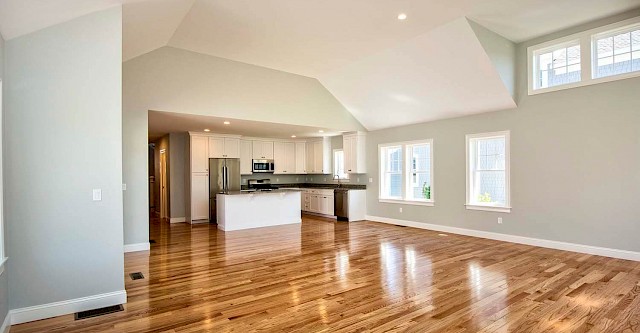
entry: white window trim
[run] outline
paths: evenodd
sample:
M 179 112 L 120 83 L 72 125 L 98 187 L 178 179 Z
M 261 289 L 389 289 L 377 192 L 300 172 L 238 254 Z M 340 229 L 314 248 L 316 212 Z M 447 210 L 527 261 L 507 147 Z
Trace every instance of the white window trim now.
M 345 154 L 343 149 L 333 149 L 332 153 L 332 177 L 336 177 L 336 172 L 335 163 L 336 165 L 335 156 L 336 152 L 341 151 Z M 349 174 L 345 172 L 345 178 L 333 178 L 334 181 L 339 182 L 349 182 L 350 178 L 349 179 Z M 344 154 L 343 156 L 343 163 L 345 162 L 344 160 Z M 344 164 L 342 168 L 345 168 Z
M 433 139 L 426 139 L 424 140 L 418 140 L 380 144 L 378 146 L 378 161 L 379 171 L 378 200 L 380 203 L 403 204 L 423 206 L 429 206 L 431 207 L 435 205 L 435 198 L 434 155 L 434 148 Z M 430 171 L 431 193 L 431 200 L 424 200 L 406 199 L 406 186 L 408 181 L 409 175 L 406 173 L 408 165 L 407 146 L 415 145 L 418 144 L 430 144 Z M 401 192 L 403 193 L 403 198 L 394 198 L 384 197 L 382 193 L 382 179 L 383 175 L 382 154 L 382 149 L 389 147 L 396 147 L 400 146 L 402 150 L 402 173 L 403 179 Z
M 594 38 L 608 35 L 609 32 L 622 31 L 634 26 L 640 24 L 640 16 L 574 34 L 561 38 L 528 47 L 527 52 L 528 95 L 535 95 L 550 92 L 621 80 L 640 76 L 640 71 L 609 76 L 601 78 L 593 78 L 594 56 Z M 578 82 L 538 89 L 534 89 L 534 83 L 537 76 L 534 72 L 535 55 L 550 49 L 564 45 L 568 45 L 579 40 L 581 56 L 581 80 Z
M 510 130 L 505 131 L 482 133 L 472 134 L 466 135 L 466 147 L 465 151 L 466 155 L 466 204 L 465 202 L 466 209 L 496 212 L 511 213 L 511 200 L 510 161 Z M 504 205 L 490 205 L 492 204 L 483 205 L 475 203 L 471 204 L 471 177 L 470 144 L 471 140 L 476 139 L 499 137 L 503 136 L 505 137 L 505 195 L 506 201 Z

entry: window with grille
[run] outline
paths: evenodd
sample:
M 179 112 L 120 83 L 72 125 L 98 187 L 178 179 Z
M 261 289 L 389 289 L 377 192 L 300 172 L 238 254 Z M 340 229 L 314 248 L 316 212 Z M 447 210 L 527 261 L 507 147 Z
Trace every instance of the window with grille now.
M 467 208 L 472 209 L 492 210 L 506 212 L 510 211 L 509 155 L 509 131 L 502 132 L 479 134 L 467 136 Z
M 380 166 L 380 201 L 386 202 L 400 201 L 415 204 L 431 204 L 434 202 L 433 197 L 433 147 L 432 140 L 426 140 L 422 141 L 408 142 L 381 145 L 379 146 Z
M 578 33 L 536 45 L 527 48 L 528 60 L 528 94 L 532 95 L 566 89 L 640 76 L 640 17 L 633 18 Z
M 599 34 L 593 36 L 593 55 L 594 59 L 593 78 L 599 78 L 640 71 L 640 25 L 634 25 L 634 26 L 620 30 Z
M 334 157 L 334 166 L 333 171 L 334 169 L 333 175 L 334 179 L 341 180 L 345 180 L 349 179 L 349 175 L 345 172 L 344 155 L 344 151 L 341 149 L 336 149 L 333 151 Z
M 534 56 L 535 58 L 535 89 L 541 89 L 578 82 L 581 80 L 581 55 L 579 41 L 573 41 L 568 44 L 563 44 L 549 48 L 536 51 Z

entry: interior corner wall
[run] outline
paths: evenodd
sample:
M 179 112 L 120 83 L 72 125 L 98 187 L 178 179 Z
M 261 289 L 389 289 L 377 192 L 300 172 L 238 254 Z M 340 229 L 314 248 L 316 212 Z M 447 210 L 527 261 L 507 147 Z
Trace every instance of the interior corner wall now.
M 29 34 L 5 42 L 5 130 L 4 134 L 5 220 L 7 227 L 7 244 L 10 309 L 18 309 L 112 293 L 124 295 L 122 151 L 122 11 L 120 6 L 88 15 Z M 102 189 L 102 201 L 92 201 L 92 189 Z
M 516 44 L 507 39 L 471 20 L 467 20 L 469 24 L 499 75 L 505 86 L 509 91 L 511 95 L 515 98 L 516 84 Z
M 8 289 L 8 273 L 6 267 L 4 272 L 0 274 L 0 323 L 4 322 L 9 310 Z M 7 83 L 4 80 L 4 40 L 0 34 L 0 82 L 3 82 L 3 85 Z M 0 155 L 0 163 L 3 163 L 2 155 Z M 0 223 L 4 223 L 4 218 L 0 218 Z M 4 120 L 1 121 L 0 126 L 4 126 Z M 6 236 L 3 240 L 3 244 L 6 244 Z M 2 110 L 4 106 L 0 105 L 0 110 Z M 3 103 L 2 98 L 0 98 L 0 103 Z M 2 173 L 0 173 L 0 177 L 3 177 Z M 0 95 L 2 95 L 2 91 L 0 91 Z M 0 142 L 4 142 L 4 140 L 0 140 Z M 6 225 L 4 229 L 6 231 Z M 5 214 L 1 212 L 0 213 Z
M 169 195 L 170 199 L 170 218 L 177 219 L 186 218 L 185 185 L 185 176 L 184 176 L 188 169 L 185 161 L 187 160 L 185 148 L 187 147 L 189 138 L 188 133 L 169 133 L 169 152 L 170 150 L 169 161 L 170 166 L 169 173 L 169 182 L 171 185 Z
M 519 97 L 518 107 L 514 109 L 369 132 L 367 138 L 367 163 L 374 183 L 369 184 L 367 194 L 367 215 L 548 240 L 630 251 L 640 252 L 640 244 L 637 240 L 640 207 L 637 203 L 640 191 L 640 100 L 637 96 L 640 89 L 640 77 L 529 96 L 527 92 L 527 47 L 539 43 L 627 18 L 617 16 L 517 45 L 517 93 Z M 465 134 L 511 130 L 511 191 L 512 211 L 508 214 L 465 209 L 466 187 Z M 378 201 L 379 176 L 378 157 L 378 145 L 384 143 L 426 139 L 434 139 L 434 181 L 435 207 L 382 203 Z M 503 224 L 497 224 L 497 217 L 503 217 Z

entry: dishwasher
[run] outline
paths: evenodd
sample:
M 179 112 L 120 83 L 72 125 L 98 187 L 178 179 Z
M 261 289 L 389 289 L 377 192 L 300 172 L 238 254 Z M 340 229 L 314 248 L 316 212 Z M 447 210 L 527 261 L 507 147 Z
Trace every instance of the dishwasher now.
M 340 188 L 334 190 L 334 214 L 338 221 L 349 221 L 349 190 Z

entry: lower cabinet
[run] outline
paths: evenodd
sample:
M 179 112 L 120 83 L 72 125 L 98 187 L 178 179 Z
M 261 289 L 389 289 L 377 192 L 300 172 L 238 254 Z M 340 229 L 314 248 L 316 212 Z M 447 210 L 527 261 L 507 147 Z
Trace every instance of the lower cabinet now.
M 310 212 L 320 214 L 334 216 L 334 197 L 333 190 L 326 190 L 322 189 L 314 190 L 308 189 L 303 192 L 302 206 L 302 210 L 306 212 Z
M 209 220 L 209 177 L 208 173 L 192 173 L 191 184 L 191 221 L 204 220 Z

